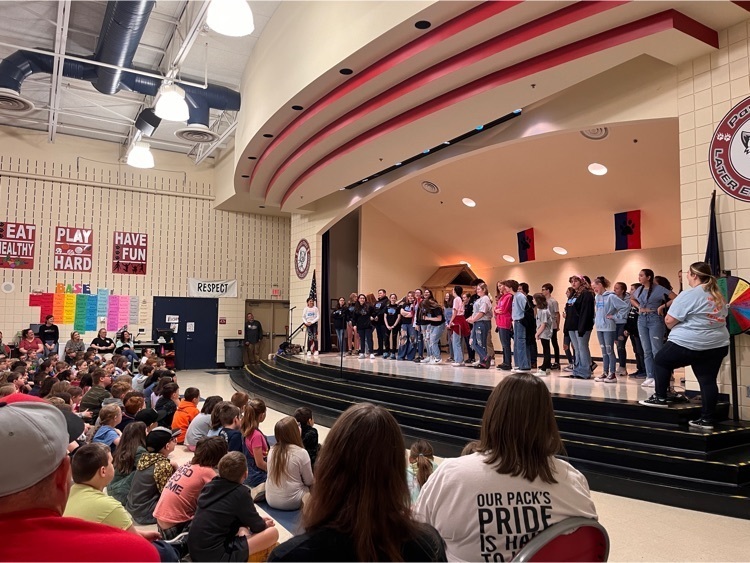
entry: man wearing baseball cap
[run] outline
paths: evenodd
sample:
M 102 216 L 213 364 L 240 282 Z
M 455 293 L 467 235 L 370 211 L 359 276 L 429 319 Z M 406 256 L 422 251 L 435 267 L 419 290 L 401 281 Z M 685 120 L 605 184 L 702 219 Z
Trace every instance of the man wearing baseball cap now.
M 0 542 L 0 561 L 80 561 L 90 562 L 113 561 L 160 561 L 158 552 L 148 541 L 139 536 L 108 526 L 62 516 L 67 501 L 70 479 L 70 464 L 67 447 L 79 436 L 70 434 L 80 430 L 69 425 L 63 412 L 45 401 L 20 394 L 14 394 L 0 399 L 0 451 L 13 462 L 0 464 L 0 529 L 11 530 Z

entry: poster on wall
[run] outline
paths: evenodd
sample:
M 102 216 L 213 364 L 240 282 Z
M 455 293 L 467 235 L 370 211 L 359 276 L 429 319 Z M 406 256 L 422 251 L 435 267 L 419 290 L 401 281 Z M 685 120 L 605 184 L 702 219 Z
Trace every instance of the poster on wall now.
M 58 226 L 55 230 L 54 257 L 54 270 L 59 271 L 91 272 L 92 268 L 93 244 L 93 230 L 73 227 L 66 227 Z
M 121 232 L 117 231 L 113 233 L 113 244 L 112 273 L 126 274 L 145 275 L 147 270 L 148 244 L 148 233 L 143 233 Z
M 192 278 L 188 278 L 188 297 L 216 298 L 229 297 L 237 297 L 237 280 L 203 280 Z
M 31 224 L 8 222 L 0 222 L 0 268 L 23 269 L 33 269 L 34 265 L 36 225 Z

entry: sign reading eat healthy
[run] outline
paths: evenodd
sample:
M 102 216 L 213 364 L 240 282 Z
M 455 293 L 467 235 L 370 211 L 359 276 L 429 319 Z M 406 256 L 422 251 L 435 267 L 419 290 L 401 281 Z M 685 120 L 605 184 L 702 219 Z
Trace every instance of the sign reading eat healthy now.
M 17 223 L 11 222 L 0 222 L 0 268 L 23 269 L 33 269 L 34 265 L 34 258 L 36 226 L 32 224 Z
M 54 270 L 61 271 L 91 272 L 92 268 L 93 244 L 93 230 L 79 228 L 58 226 L 55 230 L 54 261 Z
M 112 273 L 145 275 L 147 268 L 148 246 L 148 234 L 142 233 L 120 232 L 116 231 L 113 235 L 113 246 Z

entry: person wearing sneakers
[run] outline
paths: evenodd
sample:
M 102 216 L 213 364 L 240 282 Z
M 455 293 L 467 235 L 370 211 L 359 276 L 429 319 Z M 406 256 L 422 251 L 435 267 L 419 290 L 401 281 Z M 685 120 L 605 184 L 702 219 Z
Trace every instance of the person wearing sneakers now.
M 691 264 L 687 274 L 687 281 L 691 289 L 682 292 L 672 301 L 669 312 L 664 320 L 670 331 L 668 340 L 654 357 L 655 392 L 649 399 L 639 402 L 645 406 L 668 407 L 667 393 L 673 369 L 688 366 L 692 368 L 699 383 L 702 399 L 701 418 L 689 421 L 689 426 L 705 430 L 712 430 L 716 421 L 715 411 L 718 398 L 717 376 L 724 358 L 728 355 L 729 335 L 726 325 L 727 304 L 708 265 L 702 261 Z
M 463 288 L 460 286 L 454 286 L 453 292 L 454 296 L 453 305 L 453 315 L 448 326 L 451 332 L 453 356 L 453 367 L 459 367 L 463 365 L 463 355 L 462 344 L 465 336 L 469 334 L 471 329 L 466 321 L 465 312 L 465 306 L 463 298 Z
M 627 291 L 627 285 L 623 282 L 616 282 L 614 285 L 614 292 L 618 300 L 615 301 L 615 306 L 617 310 L 613 316 L 616 326 L 616 338 L 615 342 L 618 361 L 618 366 L 615 375 L 622 376 L 627 376 L 626 364 L 627 360 L 627 352 L 626 348 L 627 338 L 625 331 L 628 315 L 631 308 L 630 301 L 630 297 Z
M 365 294 L 358 294 L 358 302 L 354 312 L 353 321 L 359 335 L 360 348 L 359 351 L 359 358 L 364 359 L 368 354 L 371 359 L 375 358 L 373 351 L 372 322 L 372 317 L 373 313 L 372 308 L 368 303 Z
M 307 339 L 307 356 L 313 355 L 318 356 L 318 347 L 317 340 L 318 332 L 319 310 L 317 306 L 315 306 L 315 300 L 311 297 L 307 300 L 307 304 L 302 313 L 303 322 L 306 327 Z
M 511 316 L 512 315 L 514 339 L 514 356 L 516 367 L 510 371 L 517 373 L 528 373 L 530 370 L 530 360 L 527 354 L 526 333 L 526 329 L 523 323 L 526 309 L 528 302 L 525 294 L 519 291 L 519 283 L 515 280 L 506 280 L 505 285 L 511 292 L 513 296 Z
M 576 353 L 574 369 L 570 377 L 584 379 L 590 379 L 595 365 L 591 360 L 589 349 L 589 341 L 594 323 L 595 306 L 594 295 L 586 276 L 580 275 L 573 275 L 568 279 L 574 291 L 572 306 L 568 309 L 569 319 L 571 323 L 570 338 Z
M 558 302 L 551 296 L 554 288 L 551 283 L 542 284 L 541 293 L 545 297 L 552 320 L 552 328 L 551 345 L 554 352 L 554 361 L 551 366 L 551 370 L 560 370 L 560 350 L 558 340 L 558 334 L 560 326 L 560 311 Z
M 376 357 L 385 355 L 385 360 L 389 355 L 389 340 L 385 325 L 385 315 L 389 300 L 385 289 L 379 289 L 377 295 L 377 300 L 373 306 L 373 319 L 374 332 L 376 332 L 378 337 L 378 347 L 375 353 Z
M 654 358 L 663 345 L 666 328 L 662 314 L 665 307 L 665 297 L 673 301 L 676 297 L 675 293 L 655 283 L 654 278 L 654 272 L 650 269 L 644 269 L 639 272 L 639 282 L 643 285 L 631 295 L 631 304 L 638 307 L 638 332 L 643 349 L 647 378 L 642 384 L 643 387 L 655 387 L 654 370 Z
M 570 331 L 573 330 L 573 326 L 572 322 L 573 314 L 571 310 L 575 301 L 575 291 L 572 287 L 568 287 L 566 291 L 566 303 L 564 307 L 563 318 L 564 318 L 563 327 L 563 349 L 565 353 L 568 365 L 562 370 L 566 372 L 572 372 L 575 364 L 575 351 L 570 336 Z
M 553 323 L 546 299 L 543 294 L 538 293 L 533 296 L 535 302 L 536 314 L 535 318 L 536 326 L 535 339 L 540 341 L 542 345 L 543 355 L 543 363 L 533 375 L 540 377 L 550 375 L 551 362 L 550 353 L 550 340 L 552 336 L 552 330 Z
M 624 337 L 630 341 L 634 351 L 636 362 L 636 372 L 629 375 L 632 377 L 642 379 L 646 378 L 646 373 L 643 349 L 638 331 L 638 307 L 633 306 L 631 302 L 625 325 Z M 630 297 L 641 287 L 641 283 L 636 283 L 630 285 Z
M 474 304 L 472 317 L 466 320 L 472 325 L 472 334 L 471 332 L 472 345 L 479 357 L 479 363 L 474 367 L 477 369 L 489 369 L 491 362 L 491 358 L 488 352 L 487 345 L 487 341 L 490 336 L 491 327 L 492 305 L 491 300 L 488 295 L 489 292 L 486 283 L 480 283 L 476 286 L 478 298 Z
M 602 353 L 603 367 L 603 372 L 601 376 L 595 378 L 596 382 L 616 383 L 617 379 L 615 374 L 616 362 L 614 351 L 614 343 L 616 335 L 616 325 L 614 317 L 618 310 L 615 301 L 621 301 L 614 293 L 607 290 L 611 282 L 603 276 L 597 276 L 592 283 L 595 295 L 595 326 Z
M 511 341 L 513 333 L 512 326 L 512 312 L 513 294 L 508 285 L 508 281 L 502 281 L 497 284 L 496 304 L 494 310 L 497 331 L 502 345 L 502 363 L 496 366 L 497 369 L 507 371 L 512 370 L 512 356 Z
M 422 304 L 427 303 L 424 320 L 428 322 L 430 327 L 428 331 L 427 352 L 429 359 L 429 363 L 438 364 L 441 362 L 440 340 L 445 327 L 444 312 L 442 307 L 432 296 Z
M 391 343 L 389 348 L 390 352 L 384 355 L 384 359 L 396 360 L 399 347 L 399 338 L 401 314 L 400 316 L 401 305 L 399 305 L 396 293 L 391 293 L 389 297 L 389 303 L 385 310 L 384 320 L 386 332 L 386 340 L 390 340 Z

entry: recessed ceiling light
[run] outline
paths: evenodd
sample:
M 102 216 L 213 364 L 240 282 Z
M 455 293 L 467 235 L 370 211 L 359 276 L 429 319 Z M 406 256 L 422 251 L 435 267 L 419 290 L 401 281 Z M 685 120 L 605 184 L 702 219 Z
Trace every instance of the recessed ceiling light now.
M 473 200 L 469 198 L 463 198 L 462 201 L 463 204 L 468 207 L 472 208 L 476 206 L 476 202 Z
M 338 190 L 340 191 L 345 191 L 346 189 L 346 187 L 343 187 Z
M 608 172 L 607 167 L 603 165 L 598 163 L 591 163 L 588 167 L 589 172 L 594 175 L 600 176 L 604 175 Z
M 368 181 L 369 179 L 370 178 L 365 178 L 362 180 L 360 181 L 363 182 L 363 183 Z
M 450 145 L 450 141 L 445 141 L 444 140 L 443 145 Z
M 303 106 L 298 105 L 294 105 L 290 108 L 296 111 L 301 111 L 304 109 Z
M 272 138 L 273 136 L 273 134 L 267 133 L 262 135 L 264 136 L 262 137 L 268 138 Z
M 505 254 L 507 255 L 503 255 L 502 257 L 505 261 L 513 263 L 517 260 L 512 256 Z
M 250 160 L 255 160 L 258 158 L 254 156 L 248 156 L 247 158 Z
M 460 264 L 462 264 L 468 266 L 470 268 L 471 268 L 471 264 L 466 261 L 462 260 L 461 262 L 460 260 Z
M 418 29 L 423 30 L 427 29 L 431 27 L 431 22 L 424 20 L 420 20 L 415 23 L 415 27 Z
M 402 162 L 398 162 L 394 165 L 399 166 L 403 165 L 402 164 Z
M 343 68 L 339 70 L 340 74 L 345 75 L 349 75 L 353 74 L 353 70 L 348 68 Z
M 430 151 L 430 149 L 425 149 L 423 152 L 423 154 L 428 154 Z
M 484 125 L 479 125 L 475 127 L 475 130 L 480 131 L 484 129 Z
M 242 178 L 248 178 L 251 176 L 247 175 L 242 175 Z
M 565 255 L 568 253 L 567 249 L 564 248 L 559 246 L 555 246 L 552 250 L 557 254 L 561 255 Z

